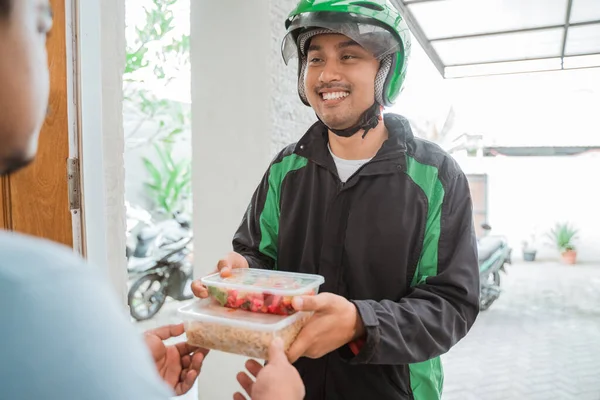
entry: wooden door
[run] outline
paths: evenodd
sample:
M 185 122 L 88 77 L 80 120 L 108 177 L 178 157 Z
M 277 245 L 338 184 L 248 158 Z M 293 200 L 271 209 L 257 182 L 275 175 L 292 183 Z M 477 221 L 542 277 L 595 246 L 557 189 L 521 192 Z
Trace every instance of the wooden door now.
M 69 157 L 69 136 L 67 76 L 67 65 L 65 0 L 51 0 L 54 17 L 54 24 L 47 46 L 51 81 L 48 116 L 41 132 L 38 155 L 35 161 L 23 170 L 1 178 L 0 197 L 0 228 L 16 231 L 49 239 L 73 247 L 73 229 L 69 199 L 67 165 Z

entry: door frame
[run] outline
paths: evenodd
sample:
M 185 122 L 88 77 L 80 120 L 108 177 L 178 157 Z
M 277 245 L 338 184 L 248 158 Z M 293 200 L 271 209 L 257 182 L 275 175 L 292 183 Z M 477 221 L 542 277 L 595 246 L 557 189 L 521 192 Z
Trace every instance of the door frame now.
M 125 198 L 124 141 L 122 117 L 122 73 L 125 63 L 125 0 L 65 0 L 67 24 L 67 43 L 69 59 L 69 125 L 72 130 L 71 155 L 79 161 L 80 207 L 73 221 L 73 230 L 79 232 L 81 254 L 92 264 L 105 272 L 125 308 L 127 304 L 127 276 L 125 244 Z

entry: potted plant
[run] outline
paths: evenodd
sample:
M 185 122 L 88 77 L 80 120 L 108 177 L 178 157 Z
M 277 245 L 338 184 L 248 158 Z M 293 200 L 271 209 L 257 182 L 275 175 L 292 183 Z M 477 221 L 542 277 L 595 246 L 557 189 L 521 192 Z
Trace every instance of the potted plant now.
M 530 241 L 524 240 L 522 243 L 522 252 L 523 260 L 528 262 L 532 262 L 535 261 L 536 253 L 537 255 L 537 250 L 535 246 L 534 247 L 535 239 L 535 235 L 532 234 L 531 237 Z
M 576 258 L 577 254 L 574 242 L 577 236 L 578 230 L 573 227 L 568 223 L 558 223 L 549 231 L 547 235 L 561 254 L 562 260 L 564 263 L 572 265 L 576 263 Z

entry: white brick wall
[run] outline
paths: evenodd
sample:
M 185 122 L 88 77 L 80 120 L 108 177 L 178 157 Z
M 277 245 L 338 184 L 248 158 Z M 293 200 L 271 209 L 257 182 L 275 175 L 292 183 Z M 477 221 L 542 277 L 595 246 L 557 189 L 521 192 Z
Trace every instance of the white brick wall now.
M 316 117 L 312 109 L 304 105 L 298 96 L 297 89 L 297 60 L 294 59 L 286 66 L 281 55 L 281 42 L 286 33 L 284 21 L 297 2 L 296 0 L 270 0 L 271 20 L 271 52 L 270 67 L 272 72 L 271 79 L 272 94 L 270 105 L 270 109 L 272 124 L 272 151 L 273 155 L 287 145 L 298 140 L 315 121 Z

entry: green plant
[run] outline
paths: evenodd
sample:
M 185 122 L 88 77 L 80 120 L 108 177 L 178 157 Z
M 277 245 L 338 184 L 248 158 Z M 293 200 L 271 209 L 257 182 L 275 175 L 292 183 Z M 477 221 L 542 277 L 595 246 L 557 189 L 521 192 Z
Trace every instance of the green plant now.
M 124 86 L 124 113 L 136 121 L 125 132 L 127 147 L 132 148 L 140 147 L 159 140 L 173 142 L 188 128 L 191 115 L 190 109 L 179 102 L 160 97 L 146 88 L 151 80 L 159 87 L 167 86 L 172 79 L 181 74 L 182 68 L 190 65 L 190 36 L 186 33 L 176 36 L 174 32 L 175 27 L 173 9 L 180 0 L 148 0 L 149 7 L 144 7 L 145 15 L 144 22 L 138 26 L 129 26 L 127 30 L 132 30 L 131 38 L 127 41 L 126 62 L 123 78 Z M 149 124 L 154 132 L 150 135 L 139 135 L 141 128 Z
M 158 157 L 158 162 L 153 162 L 147 157 L 143 157 L 143 162 L 151 180 L 144 183 L 145 186 L 155 207 L 160 211 L 169 215 L 176 211 L 187 211 L 187 201 L 191 198 L 191 164 L 190 160 L 186 159 L 176 162 L 172 159 L 172 145 L 169 143 L 154 144 L 155 151 Z
M 552 242 L 552 243 L 561 253 L 572 250 L 575 250 L 574 240 L 577 238 L 578 230 L 573 227 L 568 223 L 557 223 L 546 235 Z

